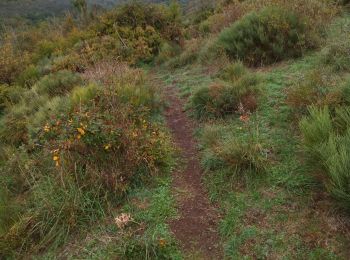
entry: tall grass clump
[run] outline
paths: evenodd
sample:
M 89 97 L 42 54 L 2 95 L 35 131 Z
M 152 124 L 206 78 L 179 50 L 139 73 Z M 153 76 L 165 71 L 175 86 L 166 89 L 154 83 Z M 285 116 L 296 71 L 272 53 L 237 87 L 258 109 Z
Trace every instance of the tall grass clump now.
M 278 7 L 268 7 L 258 12 L 251 12 L 228 28 L 222 31 L 219 36 L 217 44 L 223 47 L 229 56 L 234 59 L 242 60 L 247 64 L 255 66 L 273 63 L 287 58 L 300 57 L 305 50 L 313 46 L 313 42 L 309 39 L 304 21 L 297 14 L 285 9 Z
M 350 211 L 350 151 L 349 147 L 350 141 L 350 111 L 348 107 L 337 108 L 333 114 L 328 108 L 321 108 L 311 107 L 309 116 L 303 118 L 300 124 L 300 128 L 303 135 L 304 146 L 308 159 L 309 165 L 314 169 L 322 173 L 323 177 L 322 179 L 327 190 L 339 203 L 344 208 Z
M 201 137 L 203 144 L 203 156 L 202 163 L 203 167 L 209 175 L 219 175 L 224 179 L 237 178 L 241 180 L 245 179 L 254 178 L 260 176 L 264 173 L 269 162 L 265 148 L 264 150 L 265 143 L 260 135 L 256 124 L 248 119 L 249 120 L 241 120 L 241 122 L 235 122 L 235 126 L 239 125 L 241 129 L 246 133 L 244 136 L 232 135 L 233 130 L 229 127 L 217 126 L 208 126 L 204 128 Z
M 250 73 L 238 63 L 229 66 L 222 71 L 220 77 L 226 81 L 219 81 L 206 86 L 200 87 L 193 95 L 190 101 L 190 105 L 193 109 L 196 117 L 200 119 L 221 117 L 226 115 L 235 113 L 240 109 L 252 112 L 257 108 L 257 102 L 260 91 L 260 79 L 256 74 Z

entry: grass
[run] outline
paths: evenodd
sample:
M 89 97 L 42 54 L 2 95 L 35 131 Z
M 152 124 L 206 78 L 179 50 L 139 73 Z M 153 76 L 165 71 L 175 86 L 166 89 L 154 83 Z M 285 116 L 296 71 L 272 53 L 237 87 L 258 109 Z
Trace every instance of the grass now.
M 220 232 L 224 242 L 225 254 L 228 259 L 272 258 L 285 259 L 345 259 L 348 252 L 346 246 L 350 241 L 350 236 L 343 231 L 347 221 L 345 216 L 334 208 L 332 199 L 323 190 L 321 183 L 303 165 L 299 147 L 300 139 L 297 124 L 292 110 L 286 103 L 286 89 L 293 85 L 295 78 L 303 76 L 304 71 L 313 67 L 317 59 L 313 53 L 304 58 L 286 63 L 256 72 L 265 80 L 265 94 L 256 112 L 251 115 L 250 122 L 256 126 L 259 132 L 259 140 L 268 154 L 269 163 L 263 175 L 257 174 L 247 175 L 242 179 L 231 174 L 232 170 L 219 166 L 213 167 L 207 171 L 204 178 L 209 191 L 210 199 L 218 204 L 223 216 L 220 226 Z M 197 132 L 202 152 L 204 167 L 207 160 L 214 160 L 213 164 L 218 163 L 211 145 L 212 141 L 223 140 L 230 138 L 246 141 L 249 134 L 236 114 L 224 119 L 215 119 L 201 124 Z M 167 74 L 163 73 L 163 80 L 168 84 L 176 84 L 180 89 L 184 97 L 191 95 L 200 86 L 209 84 L 216 79 L 205 73 L 205 69 L 199 66 L 189 66 Z M 340 220 L 334 222 L 335 217 Z M 221 145 L 226 146 L 224 141 Z
M 167 223 L 171 219 L 177 216 L 174 199 L 171 193 L 171 178 L 167 177 L 158 178 L 152 185 L 132 190 L 128 195 L 125 204 L 119 208 L 113 209 L 113 216 L 109 216 L 102 222 L 98 223 L 90 229 L 68 243 L 61 250 L 58 256 L 71 259 L 170 259 L 183 259 L 177 244 L 171 233 Z M 114 221 L 114 217 L 118 216 L 123 213 L 129 213 L 133 219 L 124 229 L 119 229 Z M 36 259 L 52 259 L 52 257 L 57 257 L 57 251 L 53 251 L 45 254 Z

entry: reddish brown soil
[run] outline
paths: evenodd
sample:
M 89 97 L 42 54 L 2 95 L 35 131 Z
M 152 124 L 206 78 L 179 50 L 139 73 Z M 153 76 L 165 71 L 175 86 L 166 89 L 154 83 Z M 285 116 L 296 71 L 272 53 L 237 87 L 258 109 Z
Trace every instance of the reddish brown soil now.
M 198 157 L 197 144 L 193 136 L 194 124 L 187 116 L 183 109 L 184 105 L 183 100 L 179 99 L 177 87 L 170 86 L 165 89 L 165 96 L 170 106 L 166 109 L 166 118 L 168 127 L 172 132 L 174 141 L 177 147 L 180 151 L 185 165 L 182 169 L 178 169 L 174 172 L 173 189 L 177 200 L 180 217 L 170 223 L 171 229 L 175 236 L 181 243 L 186 254 L 191 255 L 195 255 L 200 259 L 222 259 L 222 251 L 220 245 L 220 239 L 217 230 L 217 224 L 219 217 L 215 207 L 210 203 L 202 182 L 202 173 Z

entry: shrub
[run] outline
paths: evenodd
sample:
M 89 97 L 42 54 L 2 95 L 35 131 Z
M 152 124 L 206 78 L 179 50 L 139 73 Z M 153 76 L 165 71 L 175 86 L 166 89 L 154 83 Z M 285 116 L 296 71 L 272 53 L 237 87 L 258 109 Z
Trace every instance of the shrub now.
M 318 107 L 329 106 L 330 108 L 334 108 L 346 102 L 346 88 L 342 86 L 340 78 L 336 75 L 332 73 L 326 68 L 319 68 L 307 72 L 299 79 L 295 80 L 295 82 L 287 91 L 287 104 L 294 108 L 296 112 L 303 114 L 307 112 L 309 106 L 313 105 Z
M 41 80 L 37 82 L 33 88 L 33 91 L 38 93 L 39 94 L 46 94 L 52 97 L 53 96 L 63 95 L 68 93 L 76 86 L 82 83 L 80 76 L 71 72 L 67 71 L 59 71 L 59 72 L 51 74 L 44 76 Z
M 217 82 L 210 85 L 199 88 L 192 96 L 190 102 L 191 106 L 194 110 L 195 116 L 198 118 L 213 118 L 222 116 L 236 112 L 241 106 L 243 110 L 253 112 L 257 106 L 257 100 L 259 93 L 259 78 L 254 74 L 247 74 L 241 76 L 239 79 L 231 83 Z
M 24 87 L 30 88 L 31 87 L 37 82 L 42 75 L 38 68 L 39 67 L 33 66 L 35 65 L 30 65 L 19 75 L 17 80 L 18 84 Z
M 202 39 L 194 39 L 187 41 L 185 44 L 184 50 L 180 54 L 176 56 L 167 63 L 165 64 L 168 66 L 172 68 L 178 68 L 191 64 L 195 63 L 198 57 L 198 52 L 202 43 Z
M 22 55 L 17 51 L 14 48 L 14 46 L 11 42 L 7 41 L 0 45 L 0 84 L 9 84 L 13 83 L 20 74 L 25 68 L 25 66 L 28 61 L 28 55 L 27 53 L 23 53 Z
M 345 72 L 350 70 L 350 41 L 349 30 L 342 32 L 342 37 L 339 38 L 341 39 L 336 39 L 332 42 L 331 42 L 323 49 L 321 53 L 320 60 L 321 65 L 327 65 L 331 67 L 335 72 Z
M 27 203 L 17 218 L 0 238 L 1 257 L 9 257 L 14 251 L 20 256 L 26 252 L 37 252 L 49 246 L 56 247 L 61 245 L 69 235 L 107 213 L 110 208 L 109 203 L 116 205 L 122 201 L 124 195 L 134 186 L 150 181 L 152 177 L 168 166 L 171 149 L 167 136 L 162 128 L 153 117 L 160 107 L 157 88 L 144 83 L 134 84 L 125 82 L 121 83 L 116 80 L 112 85 L 101 88 L 95 85 L 75 88 L 70 95 L 54 97 L 45 101 L 39 100 L 41 105 L 35 108 L 29 106 L 25 101 L 14 109 L 26 120 L 14 122 L 22 122 L 22 129 L 30 128 L 30 135 L 25 134 L 28 145 L 23 146 L 25 156 L 24 165 L 18 165 L 21 173 L 26 181 L 26 189 L 15 192 L 10 199 L 16 199 L 25 195 Z M 9 176 L 16 172 L 9 161 L 1 169 L 3 176 Z M 36 93 L 32 91 L 27 92 L 25 100 Z
M 165 42 L 165 43 L 162 44 L 158 55 L 156 58 L 155 62 L 158 64 L 162 64 L 169 60 L 170 59 L 175 57 L 181 53 L 181 47 L 175 44 L 173 44 Z
M 304 50 L 313 45 L 307 37 L 306 30 L 303 20 L 291 11 L 276 7 L 269 7 L 257 13 L 253 12 L 247 15 L 239 21 L 235 23 L 230 27 L 224 30 L 219 36 L 218 45 L 223 47 L 231 58 L 242 60 L 248 64 L 253 65 L 257 65 L 268 64 L 288 58 L 300 56 Z
M 16 86 L 0 85 L 0 116 L 4 111 L 5 109 L 10 107 L 10 106 L 15 104 L 19 102 L 20 101 L 20 97 L 23 91 L 24 90 L 20 87 Z
M 216 13 L 208 18 L 208 22 L 210 23 L 210 28 L 212 32 L 217 33 L 238 20 L 248 13 L 253 11 L 258 12 L 267 7 L 275 6 L 287 9 L 299 15 L 305 19 L 308 33 L 311 35 L 317 34 L 321 31 L 323 31 L 330 21 L 339 10 L 333 1 L 323 0 L 311 0 L 307 1 L 293 0 L 288 1 L 284 0 L 269 0 L 251 1 L 229 0 L 223 8 L 218 9 Z

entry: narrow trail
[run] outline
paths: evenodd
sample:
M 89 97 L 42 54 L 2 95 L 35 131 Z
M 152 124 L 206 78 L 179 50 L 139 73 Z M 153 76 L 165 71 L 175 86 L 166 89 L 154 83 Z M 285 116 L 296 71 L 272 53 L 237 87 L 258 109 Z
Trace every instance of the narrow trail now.
M 217 230 L 217 225 L 219 217 L 217 212 L 209 200 L 202 181 L 202 173 L 198 156 L 197 144 L 193 136 L 194 128 L 194 122 L 189 119 L 183 110 L 184 106 L 184 102 L 180 99 L 177 87 L 168 85 L 165 89 L 165 97 L 169 104 L 165 114 L 166 118 L 167 124 L 173 135 L 173 139 L 177 148 L 181 151 L 181 155 L 184 161 L 184 166 L 173 173 L 173 191 L 177 201 L 177 207 L 180 214 L 179 218 L 174 220 L 170 223 L 170 227 L 176 238 L 181 242 L 183 249 L 191 258 L 195 257 L 199 259 L 222 259 L 222 251 L 220 247 L 220 239 Z

